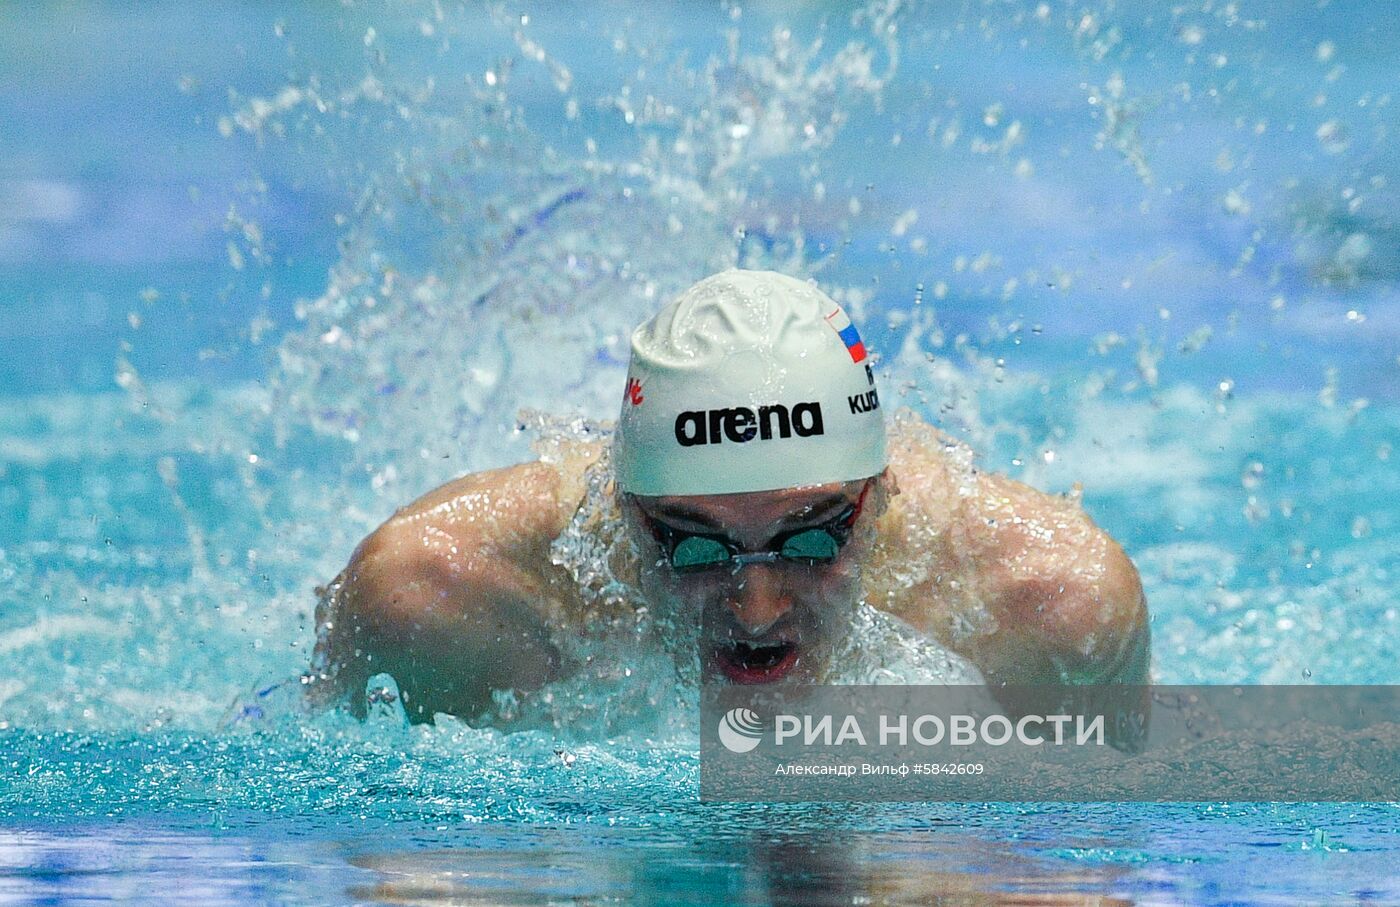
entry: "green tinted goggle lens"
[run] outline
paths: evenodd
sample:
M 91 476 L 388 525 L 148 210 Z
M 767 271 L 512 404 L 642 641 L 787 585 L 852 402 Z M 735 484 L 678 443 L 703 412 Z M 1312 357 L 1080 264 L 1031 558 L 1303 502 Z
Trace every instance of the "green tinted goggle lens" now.
M 793 535 L 784 542 L 779 553 L 782 559 L 812 563 L 830 562 L 836 558 L 841 544 L 825 529 L 814 528 Z
M 721 565 L 730 560 L 731 552 L 724 544 L 715 539 L 701 536 L 690 536 L 680 541 L 675 547 L 671 555 L 672 566 L 677 569 L 695 569 Z

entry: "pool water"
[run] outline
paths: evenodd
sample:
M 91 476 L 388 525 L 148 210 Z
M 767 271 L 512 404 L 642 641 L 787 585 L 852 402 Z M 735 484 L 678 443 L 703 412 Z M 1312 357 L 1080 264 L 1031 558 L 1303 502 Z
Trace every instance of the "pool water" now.
M 1400 325 L 1394 44 L 1385 3 L 1053 3 L 672 6 L 659 11 L 404 3 L 141 10 L 103 4 L 0 11 L 0 148 L 0 902 L 127 900 L 451 903 L 1315 902 L 1400 901 L 1400 808 L 1393 804 L 701 804 L 693 696 L 661 652 L 637 650 L 558 692 L 554 707 L 504 731 L 448 719 L 409 728 L 392 708 L 365 720 L 305 710 L 297 691 L 315 641 L 314 592 L 394 507 L 455 474 L 521 460 L 612 418 L 623 378 L 626 331 L 693 279 L 734 263 L 814 275 L 854 313 L 881 361 L 883 394 L 971 444 L 986 465 L 1056 493 L 1082 484 L 1082 504 L 1135 558 L 1153 611 L 1154 678 L 1167 683 L 1392 683 L 1400 657 L 1400 472 Z M 878 652 L 891 676 L 927 680 L 909 635 Z

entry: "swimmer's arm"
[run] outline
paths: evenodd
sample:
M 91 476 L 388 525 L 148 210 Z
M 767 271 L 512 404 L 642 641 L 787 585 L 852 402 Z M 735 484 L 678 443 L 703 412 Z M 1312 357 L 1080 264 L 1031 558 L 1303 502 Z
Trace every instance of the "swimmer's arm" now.
M 1120 546 L 1090 520 L 1076 503 L 1051 496 L 1002 476 L 980 473 L 975 494 L 964 502 L 963 526 L 967 534 L 968 582 L 997 621 L 997 630 L 979 645 L 983 670 L 992 681 L 1006 683 L 1147 684 L 1150 650 L 1147 608 L 1138 573 Z
M 1077 504 L 1044 494 L 1003 476 L 979 475 L 977 493 L 968 503 L 966 527 L 974 570 L 969 580 L 996 621 L 997 631 L 978 642 L 981 658 L 975 658 L 990 683 L 1001 688 L 993 694 L 1011 714 L 1055 712 L 1104 716 L 1107 742 L 1124 752 L 1139 752 L 1144 747 L 1150 712 L 1149 678 L 1150 636 L 1145 599 L 1137 571 L 1119 545 L 1093 523 Z
M 471 718 L 490 706 L 492 689 L 532 690 L 557 677 L 560 658 L 550 642 L 551 579 L 546 574 L 549 544 L 560 529 L 559 479 L 555 468 L 536 463 L 464 477 L 404 508 L 362 543 L 335 584 L 326 608 L 318 659 L 323 665 L 331 698 L 345 698 L 357 714 L 364 713 L 364 687 L 369 678 L 384 671 L 398 682 L 409 717 L 426 721 L 439 711 Z

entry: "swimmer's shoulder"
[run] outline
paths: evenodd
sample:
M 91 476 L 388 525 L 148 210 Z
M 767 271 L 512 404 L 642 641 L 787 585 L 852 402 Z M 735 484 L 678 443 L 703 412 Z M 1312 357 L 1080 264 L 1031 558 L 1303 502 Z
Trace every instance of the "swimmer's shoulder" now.
M 602 441 L 581 441 L 554 449 L 549 460 L 537 460 L 463 475 L 436 488 L 399 509 L 375 534 L 434 536 L 489 545 L 495 553 L 539 553 L 560 533 L 575 511 L 585 491 L 585 472 L 602 454 Z
M 1076 539 L 1092 530 L 1092 523 L 1074 498 L 1050 494 L 1011 478 L 979 467 L 970 446 L 932 426 L 907 410 L 897 416 L 889 441 L 889 461 L 899 489 L 889 510 L 904 520 L 957 522 L 963 544 L 1007 544 L 1022 532 L 1040 524 L 1055 524 L 1062 532 L 1072 525 Z M 1045 547 L 1025 541 L 1016 547 Z
M 464 475 L 438 487 L 400 509 L 360 543 L 335 583 L 337 625 L 377 629 L 393 649 L 408 628 L 419 626 L 426 614 L 441 609 L 462 614 L 516 614 L 515 620 L 536 612 L 543 615 L 560 597 L 569 598 L 571 588 L 549 554 L 551 543 L 567 524 L 583 495 L 585 469 L 601 454 L 601 444 L 588 449 L 582 445 L 562 456 Z M 370 645 L 363 640 L 339 645 L 344 649 Z

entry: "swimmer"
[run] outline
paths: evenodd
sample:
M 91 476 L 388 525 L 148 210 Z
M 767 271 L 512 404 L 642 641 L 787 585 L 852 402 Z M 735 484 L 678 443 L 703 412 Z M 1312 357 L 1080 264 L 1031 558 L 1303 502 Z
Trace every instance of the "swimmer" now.
M 424 722 L 440 711 L 470 719 L 490 707 L 493 690 L 534 691 L 574 670 L 558 643 L 561 634 L 584 631 L 593 615 L 581 585 L 550 551 L 584 501 L 589 467 L 609 463 L 626 549 L 636 554 L 614 565 L 618 580 L 659 617 L 697 623 L 700 661 L 708 679 L 741 684 L 821 682 L 861 600 L 893 616 L 972 662 L 991 685 L 1146 683 L 1149 658 L 1147 611 L 1138 573 L 1119 545 L 1093 524 L 1077 503 L 975 468 L 961 446 L 911 415 L 889 439 L 869 353 L 843 309 L 812 284 L 774 273 L 730 270 L 695 284 L 633 333 L 628 376 L 612 448 L 580 442 L 561 456 L 460 477 L 398 511 L 364 541 L 322 598 L 313 686 L 363 711 L 365 684 L 376 673 L 395 677 L 410 719 Z

